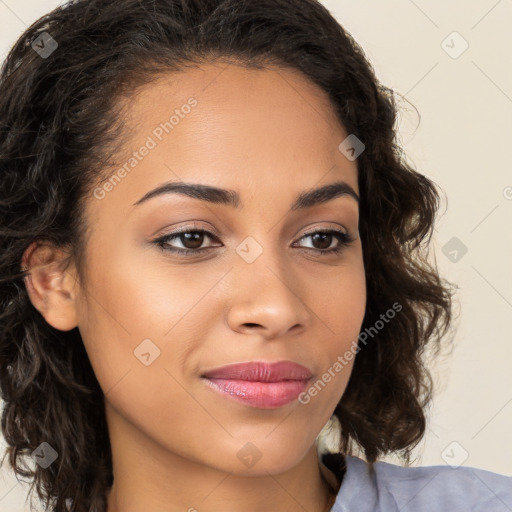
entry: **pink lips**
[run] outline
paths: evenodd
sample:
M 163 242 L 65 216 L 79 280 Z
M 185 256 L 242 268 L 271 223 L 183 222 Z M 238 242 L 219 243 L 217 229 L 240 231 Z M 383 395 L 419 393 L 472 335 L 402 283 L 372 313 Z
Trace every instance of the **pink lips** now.
M 305 390 L 312 374 L 306 367 L 290 361 L 280 361 L 275 363 L 253 362 L 229 365 L 209 371 L 201 376 L 206 378 L 211 388 L 233 399 L 253 407 L 265 409 L 278 408 L 297 399 L 301 392 Z

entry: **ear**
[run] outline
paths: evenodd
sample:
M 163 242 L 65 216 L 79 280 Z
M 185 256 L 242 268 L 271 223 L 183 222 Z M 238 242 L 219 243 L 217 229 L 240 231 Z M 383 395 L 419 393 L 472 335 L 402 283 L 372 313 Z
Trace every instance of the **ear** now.
M 67 331 L 72 329 L 78 325 L 77 300 L 79 288 L 74 264 L 69 262 L 70 253 L 63 249 L 59 249 L 48 243 L 35 241 L 25 251 L 22 258 L 22 269 L 29 270 L 29 274 L 25 279 L 25 285 L 30 299 L 35 308 L 42 314 L 48 324 L 59 330 Z

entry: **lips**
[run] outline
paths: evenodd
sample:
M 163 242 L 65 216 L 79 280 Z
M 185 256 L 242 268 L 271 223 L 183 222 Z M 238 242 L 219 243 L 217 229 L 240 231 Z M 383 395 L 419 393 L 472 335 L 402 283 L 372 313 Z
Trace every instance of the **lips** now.
M 295 380 L 302 381 L 311 378 L 312 374 L 309 369 L 299 364 L 289 361 L 280 361 L 275 363 L 254 362 L 235 364 L 218 368 L 207 372 L 202 376 L 211 379 L 230 379 L 246 381 L 264 382 L 269 383 L 290 380 Z
M 221 367 L 207 372 L 202 376 L 208 384 L 211 389 L 227 398 L 232 399 L 247 406 L 263 409 L 275 409 L 295 401 L 301 393 L 305 391 L 312 376 L 308 368 L 290 361 L 281 361 L 274 363 L 250 362 Z

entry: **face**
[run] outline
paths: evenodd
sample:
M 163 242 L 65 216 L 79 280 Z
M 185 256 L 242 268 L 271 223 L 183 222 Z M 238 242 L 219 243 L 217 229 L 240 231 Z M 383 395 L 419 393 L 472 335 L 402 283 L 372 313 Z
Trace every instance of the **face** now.
M 250 70 L 239 66 L 211 64 L 162 78 L 141 90 L 132 100 L 128 122 L 134 131 L 109 181 L 95 189 L 87 201 L 86 218 L 91 230 L 86 252 L 87 291 L 82 286 L 76 304 L 77 323 L 94 370 L 104 393 L 111 437 L 121 425 L 128 426 L 144 444 L 194 462 L 238 474 L 261 474 L 284 471 L 303 459 L 344 393 L 353 361 L 340 368 L 334 364 L 354 344 L 362 323 L 366 302 L 363 256 L 358 231 L 359 208 L 357 200 L 346 192 L 350 186 L 358 196 L 357 165 L 337 149 L 348 134 L 338 122 L 325 94 L 296 71 L 281 69 Z M 251 362 L 272 363 L 284 360 L 304 366 L 312 375 L 306 383 L 297 380 L 272 384 L 203 378 L 214 369 L 228 365 Z M 229 193 L 169 191 L 147 195 L 161 185 L 183 183 L 226 189 Z M 322 186 L 344 182 L 336 194 L 323 193 L 292 208 L 299 196 Z M 241 453 L 262 457 L 252 468 L 242 462 Z M 330 375 L 311 393 L 307 392 L 331 368 Z M 354 240 L 344 246 L 346 235 Z

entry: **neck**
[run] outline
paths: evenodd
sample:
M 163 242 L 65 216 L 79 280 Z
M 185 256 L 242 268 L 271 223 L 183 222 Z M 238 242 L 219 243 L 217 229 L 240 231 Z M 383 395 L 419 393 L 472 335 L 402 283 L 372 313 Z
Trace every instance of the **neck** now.
M 275 475 L 268 473 L 262 476 L 242 476 L 221 471 L 213 467 L 204 465 L 182 457 L 166 450 L 118 417 L 109 424 L 115 431 L 111 439 L 114 481 L 108 495 L 107 512 L 138 512 L 143 509 L 158 512 L 240 512 L 266 512 L 270 509 L 274 512 L 327 512 L 332 506 L 337 492 L 326 479 L 324 466 L 320 467 L 316 446 L 312 446 L 298 464 L 287 471 Z M 111 420 L 115 413 L 110 411 Z

